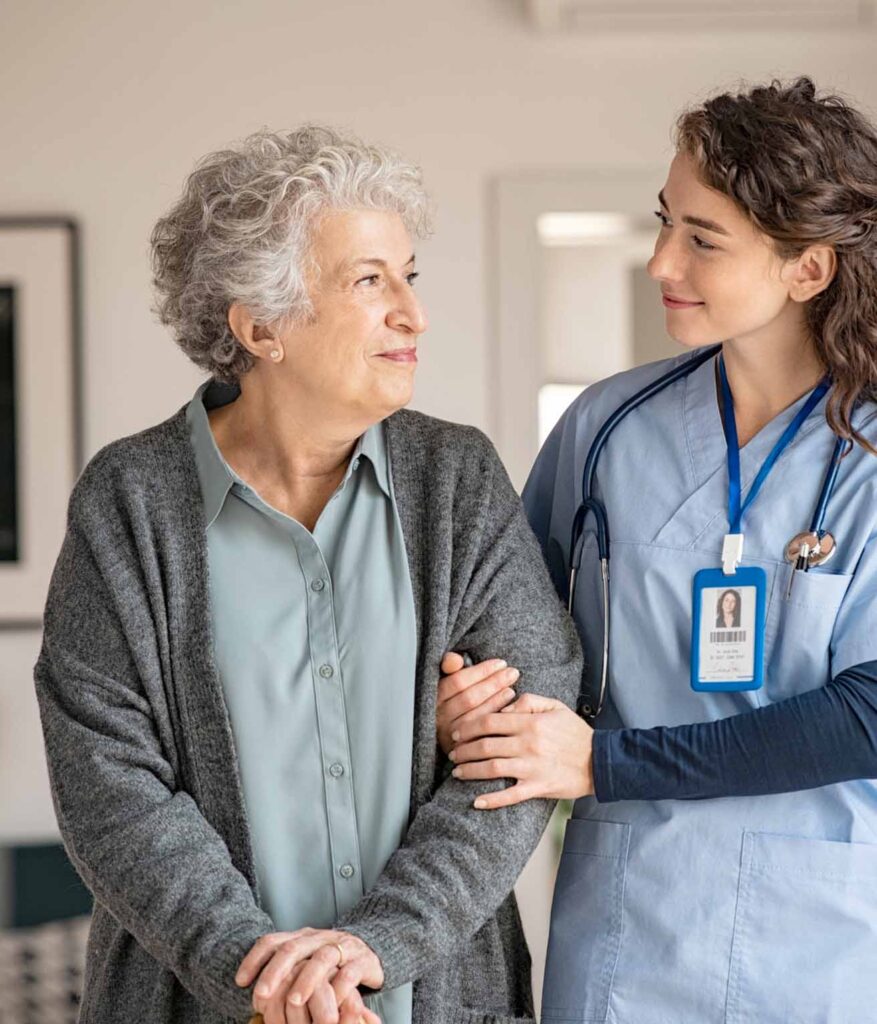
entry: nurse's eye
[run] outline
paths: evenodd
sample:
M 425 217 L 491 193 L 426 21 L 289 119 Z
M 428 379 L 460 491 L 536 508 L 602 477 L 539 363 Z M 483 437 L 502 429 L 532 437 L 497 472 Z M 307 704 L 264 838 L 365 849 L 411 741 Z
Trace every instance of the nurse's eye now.
M 692 235 L 692 243 L 698 248 L 704 250 L 713 250 L 717 248 L 696 235 Z
M 660 222 L 662 227 L 667 227 L 671 226 L 670 218 L 660 210 L 655 210 L 654 214 Z

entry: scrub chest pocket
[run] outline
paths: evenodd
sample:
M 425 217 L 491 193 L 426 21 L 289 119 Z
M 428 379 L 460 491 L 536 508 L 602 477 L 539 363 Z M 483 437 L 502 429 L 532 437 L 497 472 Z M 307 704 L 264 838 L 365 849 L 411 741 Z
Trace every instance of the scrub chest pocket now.
M 630 835 L 630 824 L 573 818 L 568 823 L 554 894 L 541 1020 L 548 1022 L 601 1022 L 607 1020 L 612 983 L 621 943 L 623 901 Z
M 787 596 L 789 579 L 793 569 L 789 566 L 777 569 L 768 611 L 766 631 L 766 696 L 771 703 L 786 699 L 811 688 L 822 679 L 827 681 L 832 674 L 830 662 L 831 642 L 839 609 L 852 580 L 852 575 L 821 572 L 795 573 L 791 594 Z M 813 665 L 818 652 L 822 664 Z

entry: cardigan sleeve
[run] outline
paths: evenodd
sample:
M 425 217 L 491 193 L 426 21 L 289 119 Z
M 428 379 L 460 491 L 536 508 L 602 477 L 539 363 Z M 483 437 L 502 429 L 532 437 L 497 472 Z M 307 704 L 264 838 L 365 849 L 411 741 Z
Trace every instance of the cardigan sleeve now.
M 170 969 L 197 998 L 227 1018 L 246 1020 L 251 1014 L 251 991 L 236 987 L 233 974 L 257 937 L 274 930 L 271 919 L 259 909 L 247 880 L 234 866 L 225 843 L 200 812 L 192 796 L 178 784 L 165 740 L 159 736 L 140 678 L 154 630 L 148 629 L 153 611 L 140 607 L 136 620 L 145 625 L 141 637 L 131 640 L 121 621 L 133 613 L 119 604 L 138 600 L 140 587 L 108 586 L 106 576 L 119 572 L 123 561 L 104 545 L 96 556 L 93 531 L 79 522 L 75 492 L 66 537 L 50 584 L 43 641 L 35 678 L 55 809 L 67 854 L 93 895 L 154 958 Z
M 553 810 L 553 802 L 539 799 L 491 811 L 477 811 L 471 805 L 478 794 L 503 787 L 510 781 L 465 782 L 448 776 L 415 816 L 403 844 L 392 856 L 377 883 L 338 925 L 363 939 L 378 955 L 384 970 L 386 987 L 391 988 L 420 976 L 435 962 L 468 943 L 505 900 L 539 840 Z M 580 686 L 582 659 L 578 637 L 555 592 L 521 504 L 492 445 L 479 433 L 458 483 L 459 499 L 454 505 L 455 535 L 452 576 L 463 582 L 450 595 L 454 611 L 448 649 L 468 653 L 476 662 L 500 655 L 521 671 L 517 692 L 534 692 L 573 704 Z

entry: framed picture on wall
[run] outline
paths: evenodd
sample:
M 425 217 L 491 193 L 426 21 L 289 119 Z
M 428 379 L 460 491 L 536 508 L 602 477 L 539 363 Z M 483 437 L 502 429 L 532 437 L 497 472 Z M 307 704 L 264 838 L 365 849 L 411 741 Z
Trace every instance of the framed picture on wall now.
M 39 628 L 50 576 L 63 537 L 68 497 L 81 463 L 82 445 L 80 418 L 80 278 L 78 233 L 76 223 L 65 217 L 0 217 L 0 629 Z

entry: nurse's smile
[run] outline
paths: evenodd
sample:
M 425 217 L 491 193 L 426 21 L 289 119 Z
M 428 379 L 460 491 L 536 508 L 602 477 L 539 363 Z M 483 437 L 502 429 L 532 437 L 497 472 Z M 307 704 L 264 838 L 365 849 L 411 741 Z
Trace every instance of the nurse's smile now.
M 705 303 L 686 300 L 666 294 L 662 294 L 662 301 L 664 306 L 670 309 L 678 310 L 693 309 L 703 305 Z

